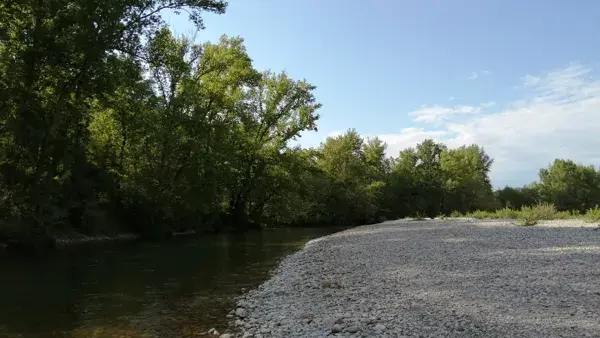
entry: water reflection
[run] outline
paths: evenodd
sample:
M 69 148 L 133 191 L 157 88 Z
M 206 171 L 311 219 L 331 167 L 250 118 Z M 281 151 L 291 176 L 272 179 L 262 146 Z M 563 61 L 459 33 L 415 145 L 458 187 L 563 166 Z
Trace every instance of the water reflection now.
M 213 326 L 222 332 L 227 326 L 226 315 L 233 305 L 233 297 L 241 293 L 242 288 L 251 288 L 262 282 L 281 257 L 293 251 L 311 239 L 331 233 L 334 229 L 284 229 L 268 230 L 242 235 L 218 235 L 199 238 L 175 238 L 170 241 L 158 243 L 114 243 L 76 248 L 41 256 L 24 258 L 0 257 L 0 336 L 19 337 L 197 337 Z

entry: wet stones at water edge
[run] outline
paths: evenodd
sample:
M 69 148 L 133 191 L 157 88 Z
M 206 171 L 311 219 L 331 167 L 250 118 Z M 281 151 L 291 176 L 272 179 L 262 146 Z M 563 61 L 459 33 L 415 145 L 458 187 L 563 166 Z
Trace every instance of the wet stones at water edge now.
M 214 328 L 212 328 L 205 333 L 208 335 L 210 335 L 221 338 L 231 338 L 235 337 L 233 335 L 229 333 L 225 333 L 221 334 Z

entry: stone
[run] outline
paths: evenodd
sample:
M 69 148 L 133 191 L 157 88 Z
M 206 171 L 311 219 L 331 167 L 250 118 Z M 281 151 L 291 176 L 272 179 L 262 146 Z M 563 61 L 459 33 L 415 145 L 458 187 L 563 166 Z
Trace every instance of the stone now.
M 247 314 L 246 310 L 242 308 L 238 308 L 235 313 L 236 313 L 237 316 L 241 318 L 245 318 L 247 315 Z
M 386 330 L 386 326 L 380 323 L 379 323 L 375 325 L 374 329 L 377 333 L 381 333 L 385 331 Z
M 233 337 L 232 335 L 228 333 L 223 333 L 225 334 L 220 335 L 220 338 L 233 338 Z
M 359 328 L 357 326 L 353 325 L 353 326 L 348 327 L 347 331 L 350 333 L 355 333 L 359 331 Z
M 332 333 L 339 333 L 341 332 L 343 328 L 342 325 L 338 324 L 337 324 L 333 325 L 333 326 L 331 330 Z

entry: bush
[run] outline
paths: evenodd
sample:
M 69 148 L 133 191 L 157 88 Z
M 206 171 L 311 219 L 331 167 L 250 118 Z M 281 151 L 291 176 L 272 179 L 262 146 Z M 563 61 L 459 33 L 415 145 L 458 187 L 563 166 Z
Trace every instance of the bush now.
M 413 220 L 417 221 L 421 221 L 425 219 L 425 214 L 423 212 L 419 211 L 417 211 L 414 215 Z
M 464 217 L 464 215 L 458 211 L 455 210 L 450 213 L 450 217 L 455 218 Z
M 521 208 L 518 218 L 522 226 L 528 226 L 535 225 L 540 220 L 551 220 L 556 218 L 557 213 L 556 209 L 553 204 L 546 203 L 542 203 L 532 207 L 525 206 Z
M 591 222 L 599 222 L 600 220 L 600 207 L 598 206 L 596 206 L 596 207 L 588 209 L 585 214 L 585 219 Z
M 560 211 L 556 213 L 555 218 L 556 219 L 572 219 L 580 217 L 580 214 L 576 212 L 572 211 Z
M 519 211 L 517 210 L 512 209 L 508 208 L 502 208 L 504 209 L 497 210 L 495 213 L 497 217 L 497 218 L 504 219 L 517 219 L 519 216 Z
M 495 214 L 493 212 L 478 210 L 475 211 L 467 214 L 467 217 L 470 217 L 478 219 L 495 218 L 496 218 Z

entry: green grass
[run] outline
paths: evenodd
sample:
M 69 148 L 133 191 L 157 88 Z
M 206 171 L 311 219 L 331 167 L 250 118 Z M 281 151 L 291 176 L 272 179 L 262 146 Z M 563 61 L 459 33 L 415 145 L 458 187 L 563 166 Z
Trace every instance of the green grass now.
M 557 211 L 554 205 L 549 203 L 541 203 L 534 206 L 525 206 L 518 210 L 509 208 L 505 208 L 493 211 L 489 211 L 479 210 L 462 215 L 459 211 L 455 211 L 450 214 L 450 217 L 468 217 L 478 219 L 516 219 L 521 226 L 532 226 L 543 220 L 568 219 L 584 218 L 592 222 L 600 222 L 600 207 L 589 209 L 584 216 L 580 215 L 578 212 L 570 211 Z

